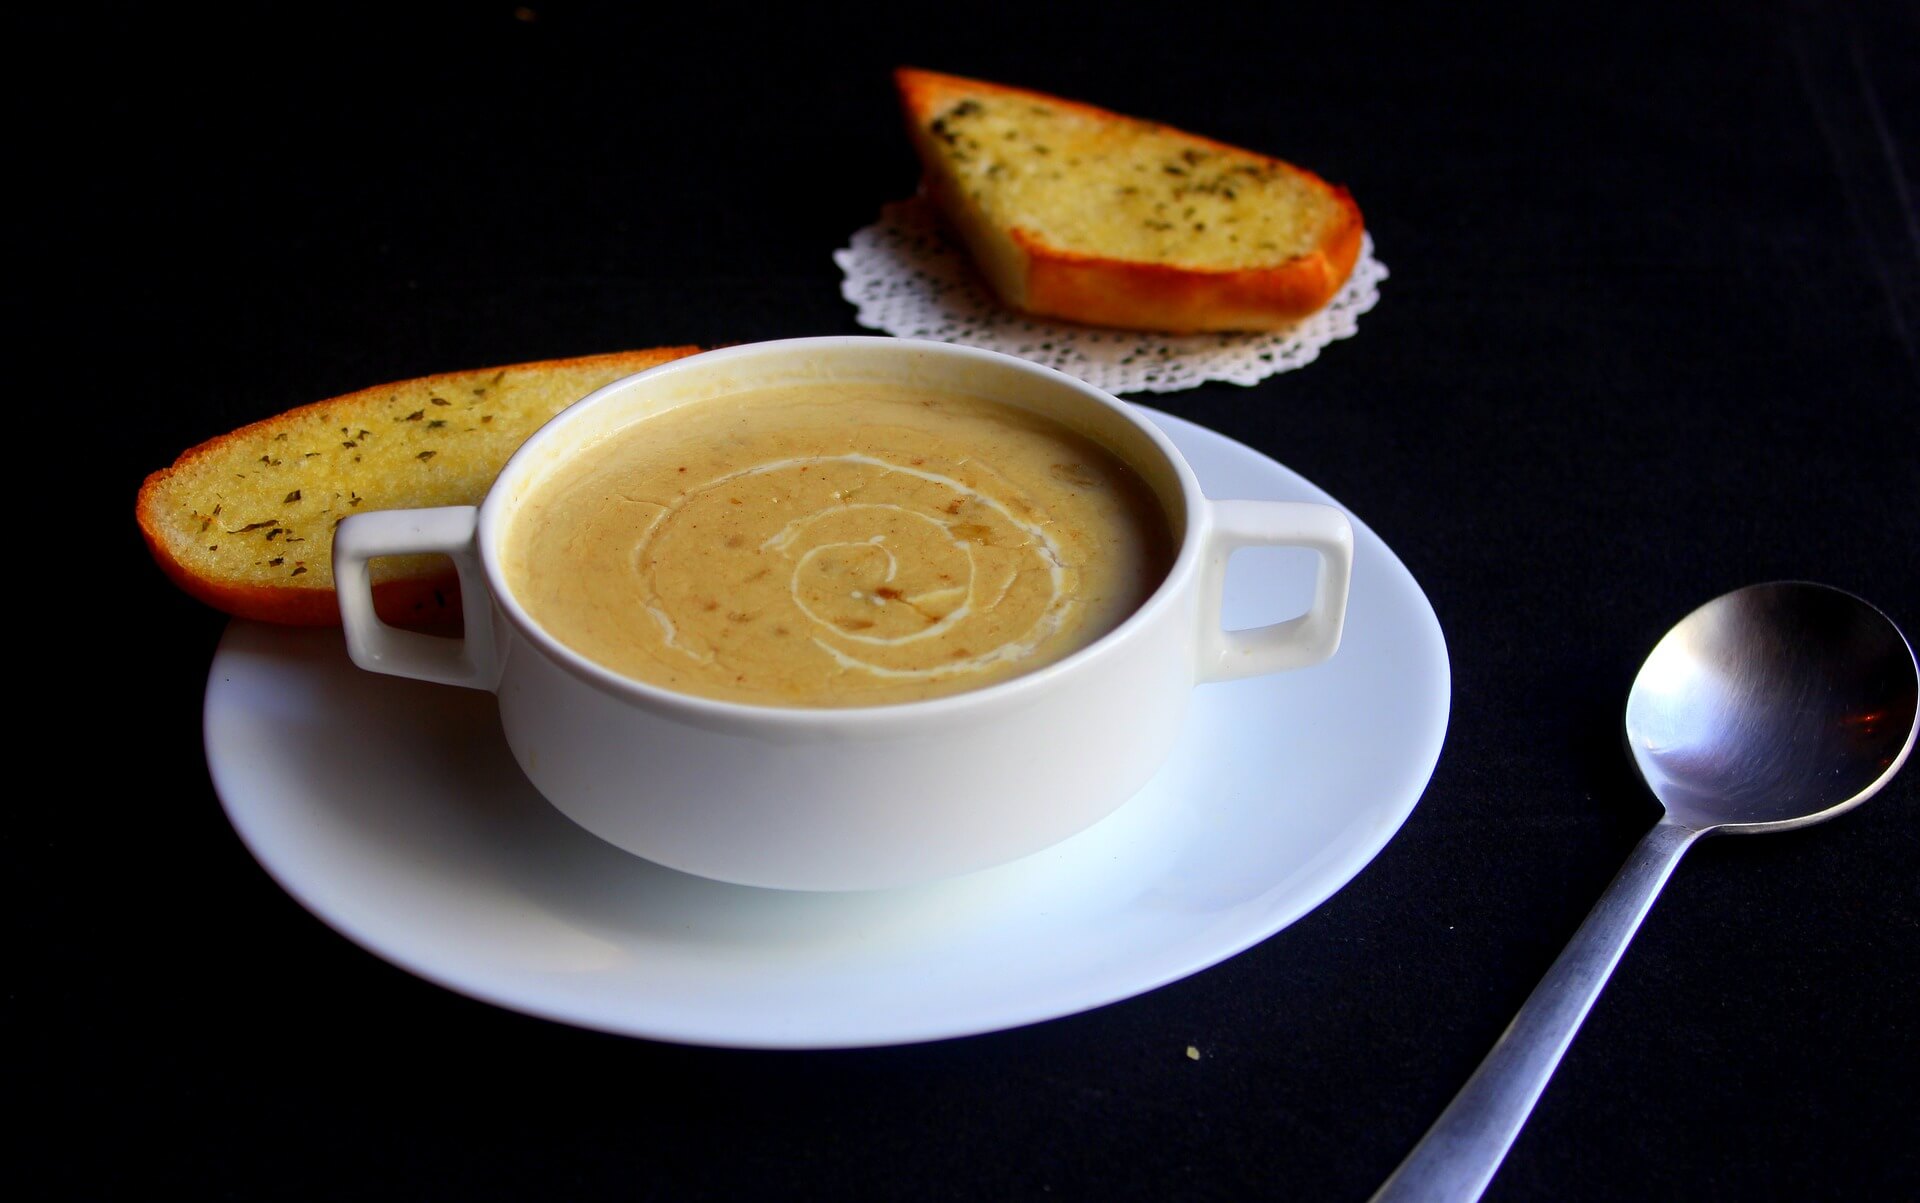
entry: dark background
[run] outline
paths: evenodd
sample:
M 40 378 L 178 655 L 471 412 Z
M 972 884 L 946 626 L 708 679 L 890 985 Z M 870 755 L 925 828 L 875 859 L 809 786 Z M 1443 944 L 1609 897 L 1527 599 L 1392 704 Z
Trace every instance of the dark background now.
M 1810 577 L 1860 593 L 1920 634 L 1920 217 L 1915 216 L 1920 24 L 1911 5 L 1548 5 L 1493 11 L 1360 5 L 812 8 L 703 4 L 641 12 L 543 4 L 297 6 L 271 17 L 202 6 L 78 7 L 15 19 L 16 274 L 10 302 L 21 359 L 53 369 L 17 412 L 16 448 L 57 485 L 15 519 L 69 549 L 15 563 L 57 577 L 49 646 L 77 639 L 15 762 L 55 755 L 64 788 L 23 790 L 7 843 L 24 949 L 5 994 L 26 1158 L 73 1197 L 140 1197 L 174 1184 L 199 1197 L 1366 1198 L 1462 1084 L 1657 812 L 1620 753 L 1619 712 L 1636 665 L 1665 627 L 1711 596 L 1759 579 Z M 577 1030 L 472 1002 L 407 975 L 339 937 L 278 890 L 239 844 L 212 793 L 198 741 L 200 693 L 224 619 L 175 592 L 146 558 L 131 517 L 139 480 L 203 438 L 303 402 L 428 372 L 659 344 L 858 332 L 830 254 L 916 181 L 887 76 L 904 62 L 1077 96 L 1287 157 L 1353 189 L 1392 275 L 1359 332 L 1298 373 L 1146 399 L 1264 450 L 1337 496 L 1394 547 L 1430 596 L 1450 645 L 1455 689 L 1448 741 L 1421 806 L 1374 863 L 1312 915 L 1223 965 L 1124 1003 L 1016 1031 L 900 1049 L 779 1055 L 674 1047 Z M 1911 765 L 1877 800 L 1829 825 L 1773 838 L 1709 840 L 1687 856 L 1489 1191 L 1492 1199 L 1842 1199 L 1919 1197 L 1920 770 Z

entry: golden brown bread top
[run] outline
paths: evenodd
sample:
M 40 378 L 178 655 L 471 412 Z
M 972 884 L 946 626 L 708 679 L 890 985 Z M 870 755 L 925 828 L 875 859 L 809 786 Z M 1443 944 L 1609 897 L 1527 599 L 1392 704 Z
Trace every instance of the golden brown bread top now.
M 377 386 L 298 408 L 210 440 L 183 453 L 172 466 L 149 475 L 137 496 L 136 518 L 157 564 L 184 590 L 219 609 L 241 617 L 304 625 L 338 624 L 331 569 L 332 527 L 353 511 L 479 503 L 512 452 L 557 412 L 608 382 L 695 352 L 695 347 L 667 347 L 454 372 Z M 373 564 L 376 602 L 389 621 L 435 622 L 435 612 L 458 610 L 450 565 L 438 557 L 380 559 Z
M 1004 302 L 1030 312 L 1099 324 L 1166 330 L 1276 328 L 1324 305 L 1345 281 L 1359 252 L 1362 218 L 1349 193 L 1290 163 L 1165 126 L 1031 90 L 902 67 L 895 77 L 930 196 L 962 237 L 974 259 Z

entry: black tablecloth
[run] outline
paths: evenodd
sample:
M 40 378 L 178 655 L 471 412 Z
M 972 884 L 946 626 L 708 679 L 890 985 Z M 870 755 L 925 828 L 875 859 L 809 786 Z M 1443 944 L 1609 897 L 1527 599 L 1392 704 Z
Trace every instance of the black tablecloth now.
M 306 6 L 269 15 L 179 5 L 22 18 L 16 68 L 54 65 L 48 83 L 15 88 L 17 247 L 36 270 L 17 277 L 15 357 L 48 376 L 20 398 L 13 445 L 48 488 L 16 490 L 16 539 L 60 545 L 15 553 L 34 679 L 56 682 L 14 761 L 54 767 L 53 783 L 17 788 L 12 859 L 26 950 L 7 991 L 24 1167 L 76 1197 L 393 1197 L 1364 1199 L 1475 1067 L 1657 812 L 1621 752 L 1620 713 L 1633 671 L 1662 630 L 1700 602 L 1750 581 L 1808 577 L 1859 593 L 1920 634 L 1919 34 L 1911 5 L 1536 6 L 1497 13 L 1389 6 L 897 7 L 852 13 L 711 5 L 609 12 L 532 4 Z M 1279 935 L 1196 975 L 1092 1012 L 947 1042 L 861 1051 L 774 1053 L 680 1047 L 582 1030 L 478 1003 L 392 967 L 304 911 L 253 862 L 224 817 L 202 758 L 199 703 L 224 619 L 172 589 L 146 556 L 131 518 L 139 480 L 200 439 L 307 401 L 435 371 L 653 345 L 860 332 L 830 254 L 917 181 L 888 76 L 902 62 L 1038 87 L 1280 154 L 1351 187 L 1392 275 L 1358 332 L 1297 373 L 1144 399 L 1267 452 L 1340 498 L 1402 557 L 1438 612 L 1453 666 L 1452 720 L 1436 772 L 1412 818 L 1354 881 Z M 1878 799 L 1830 824 L 1777 837 L 1708 839 L 1681 864 L 1492 1186 L 1494 1199 L 1887 1199 L 1919 1196 L 1920 771 L 1911 766 Z

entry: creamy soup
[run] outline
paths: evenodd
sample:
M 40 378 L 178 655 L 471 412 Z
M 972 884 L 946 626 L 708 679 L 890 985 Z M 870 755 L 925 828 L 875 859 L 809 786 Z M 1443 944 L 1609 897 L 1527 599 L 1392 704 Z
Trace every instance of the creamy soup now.
M 1102 637 L 1137 609 L 1165 577 L 1174 543 L 1165 512 L 1146 483 L 1111 450 L 1053 420 L 1002 403 L 887 384 L 810 384 L 770 389 L 690 404 L 635 423 L 570 457 L 525 497 L 507 535 L 504 566 L 511 589 L 535 621 L 560 642 L 620 674 L 672 690 L 747 703 L 818 707 L 898 703 L 973 689 L 1042 667 Z

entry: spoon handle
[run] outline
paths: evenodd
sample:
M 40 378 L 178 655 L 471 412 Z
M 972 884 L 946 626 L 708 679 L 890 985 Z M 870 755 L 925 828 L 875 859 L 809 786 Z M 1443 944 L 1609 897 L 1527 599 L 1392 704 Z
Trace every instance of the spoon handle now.
M 1702 831 L 1663 818 L 1636 846 L 1624 866 L 1484 1060 L 1425 1136 L 1372 1198 L 1372 1203 L 1468 1203 L 1481 1197 L 1630 940 L 1682 855 Z

